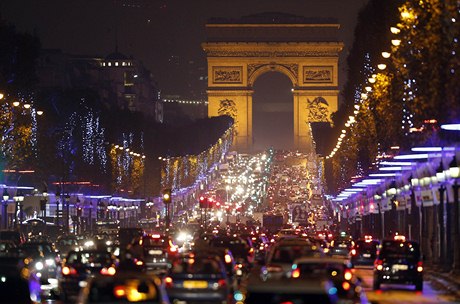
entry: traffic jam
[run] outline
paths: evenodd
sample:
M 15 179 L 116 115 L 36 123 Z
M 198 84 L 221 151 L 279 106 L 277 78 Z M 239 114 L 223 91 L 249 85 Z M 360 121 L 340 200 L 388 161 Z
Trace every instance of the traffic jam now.
M 396 303 L 401 299 L 405 303 L 447 303 L 453 300 L 437 291 L 424 280 L 425 270 L 419 244 L 401 235 L 395 234 L 381 240 L 372 235 L 353 236 L 337 219 L 334 206 L 324 197 L 318 172 L 321 168 L 311 155 L 287 151 L 270 151 L 254 155 L 240 154 L 228 155 L 218 169 L 218 177 L 201 192 L 193 207 L 179 214 L 171 213 L 168 220 L 162 218 L 150 226 L 123 227 L 87 234 L 62 234 L 54 240 L 43 231 L 24 233 L 14 230 L 0 230 L 0 303 L 176 303 L 292 304 L 321 303 Z M 171 193 L 167 191 L 166 203 L 171 199 Z

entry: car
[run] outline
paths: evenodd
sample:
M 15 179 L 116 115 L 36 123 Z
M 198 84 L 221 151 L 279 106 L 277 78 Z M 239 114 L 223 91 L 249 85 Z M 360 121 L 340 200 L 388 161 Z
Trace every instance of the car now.
M 361 282 L 353 273 L 352 264 L 345 260 L 340 260 L 333 258 L 307 258 L 309 257 L 295 260 L 292 266 L 291 277 L 292 279 L 303 280 L 328 280 L 332 282 L 336 288 L 338 298 L 345 303 L 367 303 L 367 299 L 362 291 Z
M 393 283 L 400 284 L 414 284 L 417 291 L 423 291 L 423 263 L 419 243 L 414 241 L 406 240 L 404 236 L 395 236 L 394 239 L 390 239 L 382 241 L 381 247 L 374 264 L 374 274 L 373 289 L 376 290 L 380 289 L 381 284 Z
M 211 247 L 199 247 L 194 249 L 193 254 L 198 258 L 205 256 L 214 256 L 219 258 L 223 263 L 230 281 L 237 279 L 238 281 L 242 278 L 244 274 L 242 269 L 238 265 L 242 264 L 236 264 L 235 260 L 230 250 L 226 248 L 216 247 Z
M 333 304 L 340 303 L 337 295 L 337 291 L 333 284 L 328 279 L 320 280 L 301 280 L 285 279 L 281 285 L 279 280 L 266 280 L 260 276 L 251 274 L 248 279 L 247 287 L 235 293 L 235 300 L 240 301 L 243 299 L 245 304 L 276 304 L 285 303 L 306 304 L 310 303 Z
M 286 239 L 274 244 L 268 255 L 265 265 L 261 269 L 261 275 L 266 279 L 279 279 L 288 277 L 293 263 L 296 259 L 306 256 L 313 257 L 322 257 L 324 255 L 320 248 L 316 246 L 306 239 L 297 238 L 299 239 Z
M 58 250 L 61 257 L 65 257 L 71 251 L 78 251 L 82 249 L 76 236 L 69 235 L 59 236 L 55 243 L 55 246 L 57 250 Z
M 245 267 L 249 267 L 254 261 L 254 248 L 250 246 L 247 241 L 237 236 L 234 235 L 230 236 L 218 236 L 210 240 L 210 247 L 220 247 L 229 249 L 232 253 L 235 260 L 237 264 L 240 264 Z
M 173 303 L 178 302 L 200 301 L 226 303 L 230 303 L 233 298 L 232 287 L 223 264 L 221 260 L 211 257 L 204 257 L 196 258 L 193 254 L 177 258 L 172 262 L 172 266 L 165 277 L 164 282 L 169 299 Z
M 110 253 L 105 250 L 97 250 L 89 249 L 91 250 L 73 251 L 69 252 L 63 261 L 61 272 L 59 279 L 59 286 L 61 298 L 65 302 L 77 297 L 80 288 L 85 286 L 85 282 L 88 278 L 97 274 L 107 275 L 110 276 L 116 274 L 117 259 Z
M 148 271 L 165 272 L 171 266 L 170 260 L 178 254 L 178 249 L 169 236 L 158 234 L 149 234 L 144 236 L 127 247 L 127 248 L 133 255 L 136 258 L 143 261 L 147 270 Z
M 355 244 L 351 236 L 341 235 L 332 240 L 329 247 L 329 254 L 330 256 L 335 257 L 350 258 L 350 252 L 352 248 L 353 248 Z
M 118 240 L 120 247 L 120 248 L 124 249 L 125 248 L 134 241 L 139 239 L 140 238 L 144 235 L 144 232 L 142 228 L 132 227 L 128 227 L 126 228 L 120 228 L 118 232 Z
M 12 241 L 18 246 L 26 241 L 24 235 L 17 231 L 11 230 L 0 230 L 0 240 L 7 240 Z
M 371 238 L 372 237 L 368 237 L 364 239 L 360 239 L 355 242 L 355 246 L 351 250 L 351 258 L 350 260 L 353 265 L 358 266 L 372 266 L 377 256 L 380 243 L 379 241 Z
M 98 303 L 123 303 L 140 302 L 148 304 L 168 304 L 170 303 L 164 287 L 160 279 L 156 275 L 134 272 L 125 272 L 123 273 L 117 273 L 113 276 L 97 275 L 87 280 L 85 285 L 80 292 L 77 301 L 78 304 Z
M 42 293 L 40 285 L 40 280 L 35 273 L 29 270 L 24 262 L 24 259 L 20 257 L 0 257 L 0 283 L 1 303 L 10 304 L 36 304 L 41 303 L 42 297 Z
M 27 242 L 22 244 L 18 248 L 19 256 L 26 258 L 29 270 L 35 273 L 38 278 L 40 278 L 40 283 L 42 287 L 50 290 L 54 290 L 53 293 L 57 290 L 57 279 L 60 268 L 60 259 L 52 243 L 44 242 Z
M 9 240 L 0 240 L 0 257 L 14 256 L 17 255 L 18 251 L 16 244 L 13 241 Z

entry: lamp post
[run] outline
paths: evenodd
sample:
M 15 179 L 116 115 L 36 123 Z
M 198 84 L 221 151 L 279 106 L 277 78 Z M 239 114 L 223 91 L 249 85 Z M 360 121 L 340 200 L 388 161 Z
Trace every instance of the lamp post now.
M 454 273 L 460 273 L 460 245 L 458 239 L 460 234 L 459 227 L 459 218 L 460 214 L 459 201 L 459 190 L 460 186 L 458 183 L 458 179 L 460 176 L 460 168 L 457 164 L 456 156 L 454 156 L 449 166 L 449 173 L 450 177 L 454 179 L 454 184 L 452 185 L 453 191 L 454 216 L 453 227 L 453 254 L 454 258 L 453 263 L 453 268 Z
M 67 233 L 71 232 L 70 231 L 70 220 L 69 222 L 70 216 L 70 206 L 69 208 L 70 202 L 70 198 L 69 194 L 67 194 L 64 196 L 65 208 L 66 206 L 65 217 L 65 228 Z
M 16 204 L 15 222 L 17 230 L 22 228 L 22 203 L 24 199 L 24 197 L 21 190 L 17 190 L 16 197 L 15 195 L 14 200 Z M 18 216 L 18 212 L 19 214 L 19 219 Z M 18 223 L 19 221 L 19 225 Z
M 2 219 L 3 223 L 2 228 L 7 229 L 8 229 L 8 218 L 7 207 L 9 198 L 9 194 L 8 193 L 7 188 L 4 188 L 3 193 L 2 199 L 3 199 Z
M 440 185 L 438 190 L 439 192 L 439 212 L 438 216 L 439 234 L 440 242 L 439 240 L 440 252 L 440 263 L 445 265 L 446 261 L 446 232 L 445 234 L 446 227 L 444 219 L 445 217 L 445 211 L 444 200 L 446 189 L 443 183 L 445 182 L 445 176 L 443 167 L 442 162 L 442 158 L 440 165 L 436 173 L 436 179 Z
M 43 219 L 45 222 L 46 225 L 46 219 L 47 215 L 46 212 L 47 196 L 48 196 L 47 189 L 45 188 L 42 193 L 42 199 L 40 201 L 40 208 L 42 212 L 43 216 Z

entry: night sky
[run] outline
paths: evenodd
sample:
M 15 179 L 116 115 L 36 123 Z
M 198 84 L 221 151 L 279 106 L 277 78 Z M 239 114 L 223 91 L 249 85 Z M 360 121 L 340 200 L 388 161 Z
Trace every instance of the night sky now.
M 43 48 L 61 49 L 68 54 L 95 56 L 105 56 L 115 51 L 115 36 L 118 36 L 118 48 L 121 53 L 140 59 L 153 74 L 163 94 L 177 94 L 187 98 L 199 98 L 205 87 L 205 82 L 198 80 L 200 76 L 206 76 L 206 58 L 200 44 L 205 41 L 204 25 L 209 18 L 215 17 L 236 18 L 248 15 L 266 12 L 278 12 L 294 14 L 310 18 L 335 18 L 341 25 L 339 38 L 345 43 L 345 50 L 341 53 L 339 81 L 343 85 L 347 68 L 345 60 L 348 49 L 353 41 L 353 33 L 359 10 L 368 0 L 202 0 L 33 0 L 1 0 L 0 5 L 1 18 L 14 24 L 19 31 L 36 32 L 41 41 Z M 292 103 L 289 80 L 280 74 L 270 73 L 255 82 L 255 100 L 254 127 L 255 144 L 269 141 L 263 133 L 273 114 L 257 111 L 257 105 L 264 102 Z M 279 139 L 271 138 L 273 142 L 283 142 L 281 146 L 289 147 L 289 141 L 285 137 L 292 137 L 292 110 L 288 104 L 280 118 L 279 125 L 287 127 L 277 129 Z M 272 132 L 271 137 L 277 135 Z

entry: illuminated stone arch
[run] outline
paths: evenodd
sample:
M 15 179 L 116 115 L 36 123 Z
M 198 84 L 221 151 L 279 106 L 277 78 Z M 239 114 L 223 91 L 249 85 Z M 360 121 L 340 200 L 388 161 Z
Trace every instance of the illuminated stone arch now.
M 240 151 L 251 151 L 253 139 L 252 130 L 252 106 L 253 86 L 258 77 L 269 71 L 277 71 L 287 76 L 293 84 L 294 142 L 296 148 L 301 151 L 313 152 L 310 122 L 330 122 L 330 115 L 338 109 L 338 55 L 343 47 L 342 43 L 337 41 L 339 25 L 329 20 L 315 21 L 296 16 L 276 13 L 267 13 L 242 18 L 237 20 L 213 20 L 206 23 L 207 40 L 202 46 L 207 55 L 208 69 L 208 116 L 231 115 L 235 120 L 234 148 Z

